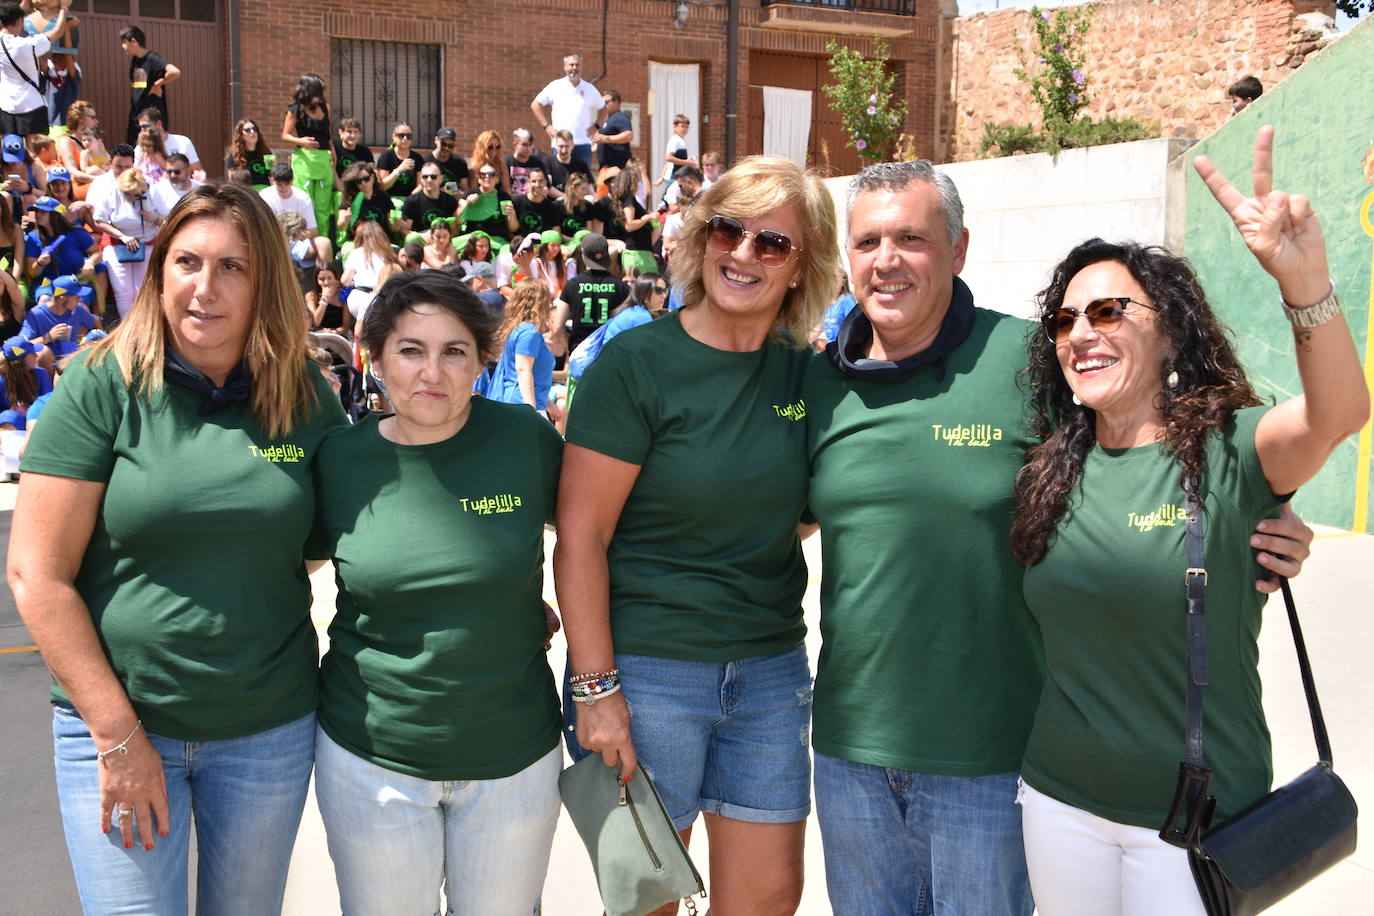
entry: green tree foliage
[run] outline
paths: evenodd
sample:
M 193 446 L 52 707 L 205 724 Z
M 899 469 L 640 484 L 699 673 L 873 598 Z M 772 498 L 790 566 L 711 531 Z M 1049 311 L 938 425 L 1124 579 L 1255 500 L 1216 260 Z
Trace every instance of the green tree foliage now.
M 907 110 L 906 101 L 893 95 L 895 74 L 887 72 L 888 45 L 880 40 L 876 41 L 874 59 L 869 59 L 850 48 L 832 40 L 827 43 L 827 51 L 832 55 L 828 64 L 834 83 L 822 87 L 831 107 L 839 116 L 849 137 L 848 142 L 865 159 L 882 159 L 888 157 Z

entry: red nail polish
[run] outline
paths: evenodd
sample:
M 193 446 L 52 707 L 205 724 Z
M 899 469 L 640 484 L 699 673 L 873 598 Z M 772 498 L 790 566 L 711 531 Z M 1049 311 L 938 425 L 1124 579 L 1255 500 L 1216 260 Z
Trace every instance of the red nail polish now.
M 130 841 L 126 841 L 124 845 L 125 849 L 130 849 L 133 847 L 133 843 Z
M 168 836 L 168 832 L 165 830 L 159 832 L 159 836 L 164 837 L 164 838 Z
M 150 842 L 145 844 L 144 848 L 149 851 L 154 848 L 154 844 Z
M 110 828 L 109 826 L 106 826 L 102 827 L 102 833 L 108 834 Z

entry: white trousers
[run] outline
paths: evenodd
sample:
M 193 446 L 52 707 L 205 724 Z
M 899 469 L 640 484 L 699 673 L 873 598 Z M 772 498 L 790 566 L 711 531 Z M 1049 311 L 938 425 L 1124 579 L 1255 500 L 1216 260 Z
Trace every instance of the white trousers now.
M 1054 799 L 1022 783 L 1019 801 L 1022 807 L 1024 844 L 1032 892 L 1040 916 L 1206 916 L 1189 864 L 1186 851 L 1160 840 L 1158 830 L 1116 823 Z
M 120 319 L 126 316 L 134 298 L 145 277 L 147 267 L 146 252 L 144 261 L 120 262 L 115 255 L 115 246 L 111 245 L 102 250 L 102 261 L 108 266 L 110 285 Z

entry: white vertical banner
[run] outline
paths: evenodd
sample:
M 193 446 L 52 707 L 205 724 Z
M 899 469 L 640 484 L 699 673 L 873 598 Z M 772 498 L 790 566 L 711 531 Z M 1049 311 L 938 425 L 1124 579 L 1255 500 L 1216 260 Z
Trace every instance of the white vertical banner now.
M 788 158 L 804 168 L 807 163 L 808 144 L 811 127 L 812 91 L 768 86 L 763 86 L 764 124 L 763 153 Z
M 700 66 L 696 64 L 672 64 L 649 61 L 649 84 L 653 97 L 653 108 L 650 128 L 652 132 L 649 161 L 645 162 L 646 178 L 651 186 L 663 173 L 667 143 L 672 134 L 672 122 L 675 115 L 682 114 L 690 118 L 691 126 L 685 138 L 691 157 L 699 161 L 702 151 L 700 147 Z M 667 188 L 663 185 L 659 187 L 657 197 Z

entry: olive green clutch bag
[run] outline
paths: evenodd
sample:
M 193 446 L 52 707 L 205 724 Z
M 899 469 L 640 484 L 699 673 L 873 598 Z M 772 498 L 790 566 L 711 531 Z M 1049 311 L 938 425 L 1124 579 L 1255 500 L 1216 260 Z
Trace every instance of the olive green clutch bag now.
M 621 785 L 618 768 L 605 766 L 600 754 L 592 754 L 562 772 L 559 779 L 561 797 L 590 856 L 607 916 L 642 916 L 665 904 L 686 897 L 688 914 L 696 912 L 692 895 L 706 896 L 702 880 L 643 767 L 636 767 L 629 783 Z

